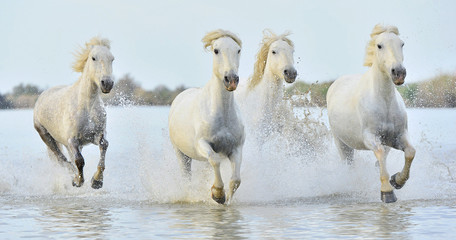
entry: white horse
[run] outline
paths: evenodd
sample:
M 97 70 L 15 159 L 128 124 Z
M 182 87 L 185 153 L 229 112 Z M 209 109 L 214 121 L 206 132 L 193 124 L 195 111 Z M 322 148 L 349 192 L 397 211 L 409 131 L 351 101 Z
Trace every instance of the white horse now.
M 254 73 L 249 79 L 247 87 L 243 92 L 239 94 L 242 101 L 248 103 L 255 102 L 254 109 L 249 109 L 243 112 L 247 112 L 253 121 L 253 125 L 260 128 L 271 127 L 271 123 L 278 123 L 283 122 L 283 117 L 289 114 L 284 114 L 283 98 L 284 90 L 283 82 L 292 83 L 296 80 L 297 72 L 294 66 L 294 60 L 293 56 L 294 50 L 294 43 L 287 37 L 289 33 L 278 35 L 267 29 L 263 31 L 263 38 L 259 52 L 257 54 L 256 61 L 254 65 Z
M 335 140 L 336 145 L 342 158 L 351 163 L 353 159 L 354 149 L 365 150 L 372 150 L 377 158 L 380 167 L 381 197 L 382 201 L 387 203 L 397 201 L 392 188 L 400 189 L 406 182 L 409 177 L 410 166 L 415 155 L 415 150 L 410 143 L 408 134 L 407 121 L 407 116 L 404 102 L 394 85 L 403 85 L 407 70 L 402 66 L 403 58 L 402 48 L 404 43 L 399 37 L 398 29 L 393 26 L 376 25 L 371 34 L 371 39 L 367 47 L 364 65 L 371 67 L 364 75 L 356 75 L 344 76 L 336 80 L 330 87 L 327 94 L 328 114 L 330 124 Z M 405 163 L 402 171 L 393 175 L 388 182 L 389 176 L 386 167 L 386 159 L 391 147 L 405 152 Z
M 56 87 L 50 89 L 43 92 L 38 99 L 34 108 L 34 126 L 45 143 L 58 160 L 76 173 L 73 182 L 73 186 L 79 187 L 83 185 L 84 179 L 83 173 L 84 161 L 81 151 L 83 146 L 91 143 L 99 146 L 101 155 L 97 170 L 92 179 L 92 188 L 97 189 L 103 186 L 103 173 L 105 166 L 105 156 L 108 145 L 106 138 L 106 113 L 99 92 L 109 93 L 113 86 L 112 73 L 112 63 L 114 58 L 110 51 L 110 45 L 109 40 L 95 37 L 85 44 L 85 48 L 76 54 L 76 60 L 72 69 L 77 72 L 82 72 L 82 76 L 73 85 Z M 67 160 L 59 145 L 64 145 L 70 154 L 71 160 L 76 165 L 78 173 L 72 163 Z
M 238 109 L 234 99 L 233 92 L 236 88 L 239 81 L 238 70 L 241 47 L 241 41 L 237 36 L 230 32 L 222 30 L 216 30 L 207 34 L 202 40 L 206 49 L 210 48 L 213 53 L 213 72 L 211 80 L 202 88 L 191 88 L 178 95 L 172 103 L 169 115 L 169 128 L 170 138 L 184 171 L 190 176 L 192 159 L 207 161 L 212 165 L 215 173 L 215 180 L 211 189 L 212 197 L 216 202 L 223 204 L 226 200 L 223 183 L 220 172 L 220 162 L 227 158 L 231 161 L 232 173 L 227 200 L 231 199 L 240 184 L 240 168 L 242 157 L 242 149 L 245 139 L 244 129 Z

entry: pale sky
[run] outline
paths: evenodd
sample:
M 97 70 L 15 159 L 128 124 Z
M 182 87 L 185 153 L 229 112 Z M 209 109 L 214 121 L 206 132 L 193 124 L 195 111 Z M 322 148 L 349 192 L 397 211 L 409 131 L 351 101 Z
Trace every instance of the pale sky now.
M 364 50 L 373 26 L 378 23 L 397 25 L 404 43 L 404 65 L 407 69 L 406 83 L 420 81 L 441 73 L 456 73 L 456 1 L 389 0 L 383 1 L 303 1 L 291 0 L 269 1 L 263 0 L 197 1 L 81 0 L 26 0 L 0 1 L 0 93 L 11 92 L 12 88 L 20 83 L 31 83 L 43 88 L 71 84 L 78 79 L 79 74 L 72 72 L 71 65 L 74 60 L 72 53 L 87 40 L 97 35 L 110 39 L 112 52 L 116 59 L 113 66 L 114 76 L 118 79 L 128 72 L 144 89 L 152 89 L 161 83 L 173 88 L 182 84 L 188 87 L 202 86 L 211 78 L 212 55 L 204 50 L 200 39 L 208 32 L 218 28 L 226 29 L 238 34 L 243 43 L 239 74 L 242 82 L 252 74 L 254 61 L 262 36 L 263 29 L 269 28 L 278 33 L 291 31 L 290 39 L 295 42 L 295 60 L 299 80 L 310 82 L 332 80 L 344 74 L 361 73 L 367 69 L 363 66 Z

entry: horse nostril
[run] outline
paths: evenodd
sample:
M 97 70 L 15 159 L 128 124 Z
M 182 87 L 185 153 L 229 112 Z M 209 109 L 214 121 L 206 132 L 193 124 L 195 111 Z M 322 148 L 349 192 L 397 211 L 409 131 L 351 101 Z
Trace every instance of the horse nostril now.
M 229 82 L 228 76 L 225 76 L 224 79 L 225 82 Z
M 396 70 L 394 69 L 392 69 L 392 73 L 395 74 Z
M 105 81 L 103 79 L 101 82 L 102 85 L 105 85 Z
M 284 70 L 284 74 L 287 75 L 288 75 L 288 70 Z

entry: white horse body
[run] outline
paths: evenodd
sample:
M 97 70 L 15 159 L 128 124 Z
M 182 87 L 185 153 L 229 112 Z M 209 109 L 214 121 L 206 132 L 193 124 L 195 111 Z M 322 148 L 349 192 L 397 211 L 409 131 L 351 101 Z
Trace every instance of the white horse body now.
M 76 91 L 74 89 L 80 89 L 79 84 L 80 79 L 75 85 L 55 87 L 44 91 L 36 104 L 38 111 L 35 111 L 35 120 L 48 130 L 57 142 L 62 143 L 68 142 L 68 139 L 74 138 L 80 135 L 81 145 L 86 145 L 90 143 L 98 143 L 101 137 L 105 134 L 106 120 L 106 113 L 101 99 L 98 94 L 93 99 L 89 99 L 90 91 L 85 93 Z M 55 124 L 56 122 L 62 124 Z
M 349 146 L 356 149 L 363 150 L 370 150 L 371 144 L 365 142 L 365 135 L 368 133 L 375 133 L 383 137 L 382 142 L 387 143 L 393 147 L 399 149 L 402 147 L 395 140 L 397 136 L 407 135 L 407 115 L 404 102 L 401 96 L 391 81 L 378 80 L 379 76 L 374 76 L 376 71 L 370 69 L 365 75 L 351 75 L 342 77 L 335 81 L 331 89 L 338 89 L 328 91 L 328 98 L 337 99 L 339 101 L 331 101 L 328 105 L 328 109 L 331 113 L 331 126 L 336 137 Z M 381 89 L 386 91 L 376 91 L 376 89 Z M 345 127 L 350 125 L 350 128 Z
M 193 144 L 201 139 L 205 139 L 211 143 L 221 150 L 216 152 L 222 153 L 227 156 L 231 155 L 234 149 L 240 145 L 244 139 L 243 126 L 238 108 L 234 101 L 230 100 L 232 94 L 228 92 L 225 96 L 220 95 L 211 99 L 215 101 L 207 101 L 206 96 L 212 92 L 210 89 L 214 89 L 211 85 L 219 80 L 211 80 L 209 84 L 200 89 L 196 88 L 187 89 L 176 97 L 170 110 L 169 119 L 173 129 L 171 139 L 174 145 L 179 145 L 179 150 L 189 157 L 196 160 L 206 161 L 205 154 L 198 153 L 198 145 Z M 180 121 L 180 116 L 193 116 L 185 121 Z M 197 105 L 193 104 L 189 105 L 188 102 L 201 103 Z M 228 102 L 229 106 L 222 106 Z
M 81 187 L 84 181 L 83 168 L 85 163 L 80 151 L 84 145 L 91 143 L 100 146 L 100 160 L 97 171 L 92 179 L 92 187 L 96 189 L 102 187 L 105 156 L 108 145 L 106 138 L 106 113 L 99 92 L 108 93 L 113 88 L 112 73 L 112 65 L 113 57 L 109 49 L 109 41 L 105 39 L 93 38 L 87 43 L 85 48 L 78 54 L 78 58 L 73 67 L 75 71 L 83 73 L 77 82 L 70 86 L 65 86 L 55 87 L 45 91 L 41 94 L 36 103 L 34 109 L 34 125 L 41 137 L 48 147 L 55 155 L 60 162 L 74 171 L 78 171 L 73 181 L 74 186 Z M 60 145 L 64 145 L 71 157 L 71 163 L 62 152 Z
M 415 155 L 415 149 L 411 146 L 408 135 L 407 122 L 407 116 L 404 101 L 393 84 L 400 85 L 404 82 L 406 72 L 402 65 L 403 58 L 402 51 L 403 42 L 399 39 L 397 27 L 385 27 L 378 25 L 374 29 L 367 49 L 365 65 L 371 67 L 364 75 L 356 75 L 344 76 L 336 80 L 330 87 L 327 94 L 327 104 L 329 121 L 336 145 L 343 159 L 351 163 L 353 159 L 354 149 L 363 150 L 372 150 L 377 158 L 380 167 L 381 199 L 385 202 L 395 202 L 396 198 L 392 188 L 400 189 L 408 179 L 411 164 Z M 391 147 L 405 152 L 405 164 L 401 172 L 394 174 L 388 183 L 389 175 L 386 168 L 386 159 Z
M 172 103 L 169 115 L 169 126 L 170 138 L 184 171 L 189 175 L 191 170 L 191 159 L 207 161 L 214 167 L 215 177 L 214 184 L 211 190 L 213 199 L 222 205 L 225 201 L 224 185 L 220 173 L 220 162 L 225 159 L 230 159 L 232 166 L 232 174 L 228 196 L 229 201 L 240 184 L 240 168 L 242 157 L 242 148 L 245 138 L 244 129 L 238 108 L 234 100 L 233 92 L 236 88 L 239 80 L 237 73 L 239 64 L 240 48 L 241 41 L 233 34 L 222 30 L 218 30 L 210 33 L 203 38 L 206 47 L 210 46 L 214 53 L 213 70 L 213 75 L 210 81 L 202 88 L 191 88 L 178 95 Z

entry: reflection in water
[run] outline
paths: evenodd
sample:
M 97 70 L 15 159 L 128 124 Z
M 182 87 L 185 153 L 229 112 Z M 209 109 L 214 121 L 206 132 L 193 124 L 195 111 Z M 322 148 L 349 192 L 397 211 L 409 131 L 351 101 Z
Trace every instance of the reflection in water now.
M 106 238 L 105 234 L 111 227 L 111 217 L 108 209 L 99 206 L 99 204 L 90 205 L 90 203 L 79 203 L 69 202 L 66 204 L 62 204 L 61 202 L 58 204 L 52 204 L 48 207 L 43 208 L 41 212 L 41 216 L 36 219 L 42 227 L 43 234 L 46 236 L 56 236 L 59 238 L 75 237 L 80 238 Z
M 56 199 L 52 197 L 24 198 L 0 196 L 0 239 L 25 237 L 56 238 L 124 239 L 128 238 L 141 239 L 182 239 L 302 239 L 333 238 L 392 239 L 427 238 L 454 239 L 456 235 L 452 230 L 456 223 L 456 206 L 454 200 L 432 201 L 418 201 L 398 202 L 393 204 L 373 203 L 353 203 L 353 201 L 337 199 L 327 199 L 324 203 L 300 201 L 269 204 L 234 204 L 227 206 L 200 203 L 194 204 L 160 204 L 132 200 L 118 201 L 114 199 L 87 197 L 66 197 Z
M 174 209 L 170 215 L 170 225 L 168 226 L 172 232 L 178 232 L 178 235 L 190 235 L 195 238 L 231 239 L 245 239 L 248 232 L 245 225 L 241 223 L 245 222 L 244 221 L 241 214 L 237 209 L 225 206 L 206 206 L 199 205 L 195 206 L 184 206 Z
M 406 206 L 398 207 L 393 204 L 386 205 L 382 203 L 376 204 L 366 204 L 347 206 L 339 205 L 331 206 L 329 212 L 334 217 L 330 219 L 336 227 L 332 229 L 332 232 L 337 235 L 352 236 L 359 236 L 381 238 L 394 239 L 406 236 L 408 228 L 410 227 L 410 218 L 414 216 L 411 208 Z

